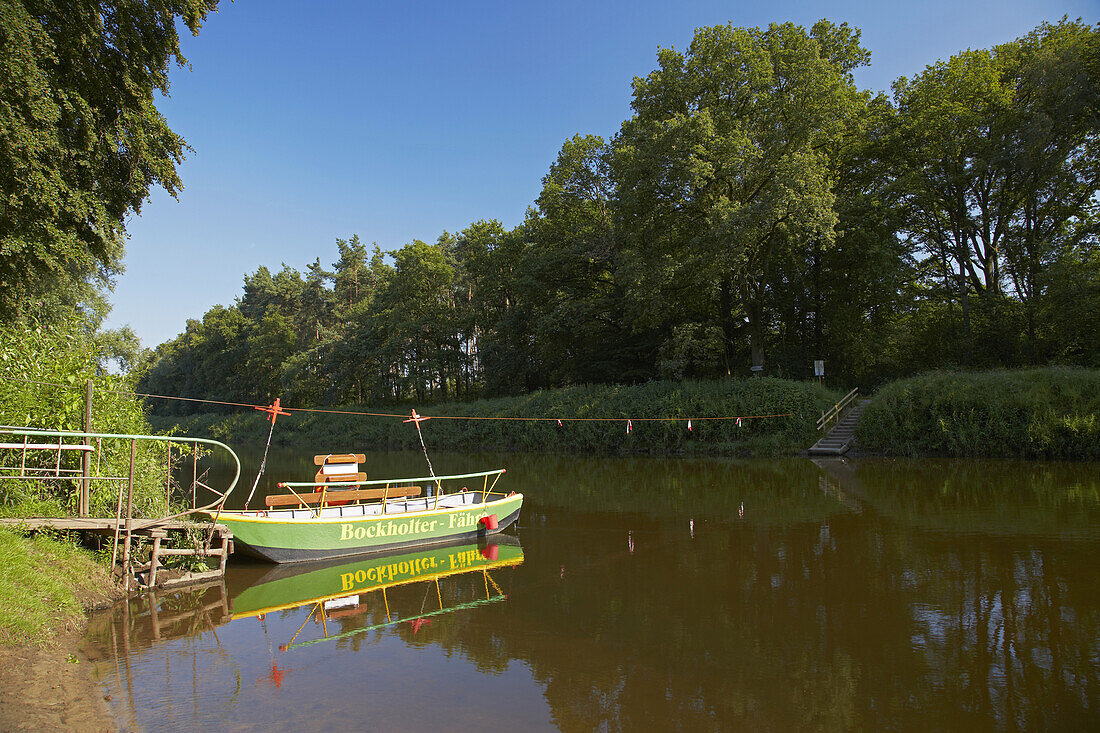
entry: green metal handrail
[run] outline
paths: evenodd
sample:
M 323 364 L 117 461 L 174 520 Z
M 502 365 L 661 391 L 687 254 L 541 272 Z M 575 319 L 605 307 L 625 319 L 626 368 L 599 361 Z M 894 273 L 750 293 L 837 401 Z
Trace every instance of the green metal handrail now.
M 220 499 L 202 507 L 198 507 L 156 520 L 158 522 L 171 520 L 194 513 L 205 512 L 216 507 L 220 510 L 239 480 L 241 469 L 240 461 L 237 455 L 228 445 L 212 439 L 180 436 L 160 436 L 71 431 L 53 431 L 11 426 L 0 426 L 0 433 L 25 436 L 55 437 L 60 438 L 68 437 L 77 438 L 125 439 L 167 443 L 190 444 L 199 443 L 225 449 L 233 459 L 235 464 L 235 474 L 228 488 L 222 493 Z

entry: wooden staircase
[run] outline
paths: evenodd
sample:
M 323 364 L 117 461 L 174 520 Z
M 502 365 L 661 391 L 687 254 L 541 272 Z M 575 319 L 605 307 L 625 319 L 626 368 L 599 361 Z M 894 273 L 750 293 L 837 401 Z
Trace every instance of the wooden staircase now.
M 856 426 L 863 410 L 871 400 L 867 398 L 854 403 L 843 415 L 835 426 L 823 437 L 808 450 L 809 454 L 842 455 L 848 450 L 853 439 Z

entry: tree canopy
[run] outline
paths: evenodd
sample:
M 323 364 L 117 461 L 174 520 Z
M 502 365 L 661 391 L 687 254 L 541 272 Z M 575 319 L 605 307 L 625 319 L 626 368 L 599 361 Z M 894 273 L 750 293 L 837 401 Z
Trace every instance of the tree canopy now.
M 871 59 L 856 29 L 822 20 L 809 30 L 790 23 L 761 28 L 701 27 L 686 50 L 661 49 L 655 70 L 634 80 L 633 113 L 613 139 L 579 134 L 565 141 L 523 223 L 509 230 L 494 220 L 477 221 L 432 243 L 416 241 L 387 253 L 352 239 L 338 240 L 331 270 L 316 260 L 305 273 L 260 269 L 248 276 L 236 305 L 216 308 L 154 354 L 143 379 L 146 392 L 260 402 L 280 395 L 301 405 L 471 399 L 561 386 L 759 373 L 805 379 L 819 358 L 838 382 L 871 384 L 933 368 L 1066 364 L 1100 366 L 1100 248 L 1098 242 L 1100 28 L 1064 19 L 992 49 L 964 51 L 895 83 L 893 99 L 857 89 L 851 72 Z
M 182 187 L 176 168 L 186 148 L 184 140 L 170 128 L 156 106 L 156 95 L 169 93 L 169 65 L 187 63 L 180 51 L 176 20 L 196 35 L 208 14 L 216 9 L 218 0 L 165 0 L 155 3 L 133 0 L 52 2 L 48 0 L 6 0 L 0 8 L 0 317 L 9 319 L 59 306 L 82 304 L 93 310 L 103 307 L 99 295 L 121 268 L 126 216 L 139 211 L 152 186 L 159 185 L 175 196 Z

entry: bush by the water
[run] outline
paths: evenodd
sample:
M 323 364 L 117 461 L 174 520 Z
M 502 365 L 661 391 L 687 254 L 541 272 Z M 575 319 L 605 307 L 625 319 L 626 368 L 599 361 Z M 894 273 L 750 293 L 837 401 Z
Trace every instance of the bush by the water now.
M 429 448 L 463 450 L 498 449 L 603 454 L 632 453 L 715 453 L 751 455 L 791 453 L 806 448 L 816 439 L 814 421 L 823 408 L 833 403 L 837 395 L 813 383 L 768 378 L 713 381 L 655 382 L 634 386 L 585 386 L 537 392 L 517 397 L 435 405 L 421 411 L 437 418 L 421 425 Z M 285 444 L 307 444 L 334 451 L 420 448 L 416 430 L 398 417 L 378 417 L 292 411 L 291 416 L 278 419 L 273 442 Z M 263 414 L 251 411 L 225 415 L 203 415 L 153 422 L 159 428 L 178 425 L 181 433 L 208 436 L 230 442 L 264 442 L 269 429 Z M 397 413 L 397 409 L 382 410 L 351 407 L 347 410 Z M 743 417 L 740 427 L 735 419 L 700 419 Z M 694 418 L 691 432 L 687 428 L 687 418 Z M 626 430 L 628 418 L 633 426 L 630 434 Z M 440 416 L 475 419 L 440 419 Z
M 98 353 L 92 336 L 78 323 L 61 323 L 43 326 L 10 324 L 0 327 L 0 424 L 46 430 L 83 431 L 86 381 L 93 380 L 93 431 L 102 433 L 125 434 L 147 434 L 153 432 L 137 400 L 127 394 L 133 387 L 131 378 L 103 373 L 98 364 Z M 9 477 L 0 483 L 0 516 L 61 516 L 77 512 L 76 483 L 71 479 L 23 481 Z M 136 516 L 159 516 L 165 513 L 163 480 L 166 447 L 142 442 L 137 453 L 134 504 Z M 104 440 L 97 446 L 95 460 L 102 475 L 126 476 L 129 460 L 129 441 Z M 108 482 L 94 482 L 91 494 L 92 516 L 111 516 L 115 513 L 118 487 Z M 46 451 L 28 454 L 28 465 L 52 467 L 57 453 Z M 78 469 L 80 457 L 72 450 L 62 457 L 60 469 Z
M 1100 370 L 1046 368 L 1040 369 L 970 373 L 937 372 L 895 382 L 880 389 L 862 415 L 856 433 L 860 450 L 907 456 L 935 455 L 1100 460 Z

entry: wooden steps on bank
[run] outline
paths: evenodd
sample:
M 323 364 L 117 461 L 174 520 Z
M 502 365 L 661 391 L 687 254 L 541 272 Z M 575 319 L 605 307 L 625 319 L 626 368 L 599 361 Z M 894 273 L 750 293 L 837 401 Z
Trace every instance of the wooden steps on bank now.
M 835 426 L 823 437 L 807 450 L 810 454 L 825 455 L 841 455 L 848 451 L 854 438 L 854 434 L 860 415 L 866 406 L 872 400 L 865 398 L 854 402 L 841 413 L 844 408 L 837 409 L 840 418 Z

